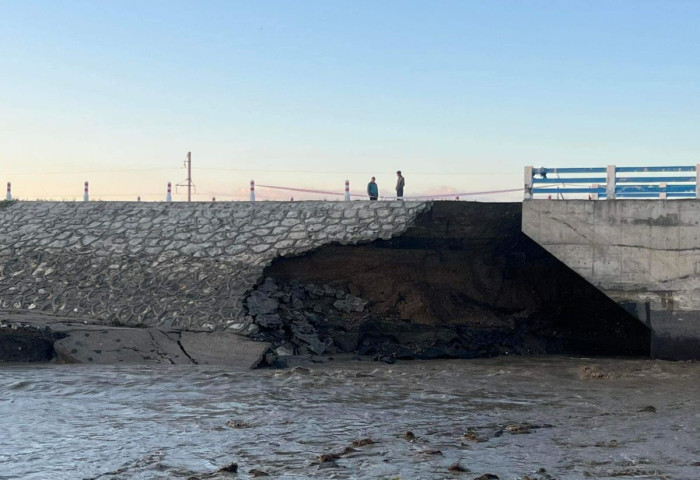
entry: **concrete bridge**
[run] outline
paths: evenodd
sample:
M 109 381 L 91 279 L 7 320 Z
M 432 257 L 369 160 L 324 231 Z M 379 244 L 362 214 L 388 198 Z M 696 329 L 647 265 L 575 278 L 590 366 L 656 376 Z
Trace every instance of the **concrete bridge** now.
M 651 352 L 653 357 L 671 359 L 700 358 L 700 200 L 615 200 L 602 201 L 580 200 L 527 200 L 523 201 L 522 228 L 524 233 L 585 279 L 621 305 L 651 330 Z

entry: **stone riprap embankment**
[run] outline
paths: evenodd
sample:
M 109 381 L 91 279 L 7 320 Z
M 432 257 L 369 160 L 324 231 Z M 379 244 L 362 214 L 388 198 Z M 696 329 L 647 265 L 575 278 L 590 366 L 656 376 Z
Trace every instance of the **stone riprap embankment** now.
M 245 334 L 251 320 L 245 309 L 245 297 L 262 278 L 265 267 L 278 257 L 300 255 L 327 244 L 353 245 L 401 235 L 430 204 L 419 202 L 358 202 L 164 203 L 110 202 L 69 203 L 65 202 L 17 202 L 0 207 L 0 309 L 41 312 L 46 314 L 93 318 L 105 324 L 212 330 L 230 328 Z

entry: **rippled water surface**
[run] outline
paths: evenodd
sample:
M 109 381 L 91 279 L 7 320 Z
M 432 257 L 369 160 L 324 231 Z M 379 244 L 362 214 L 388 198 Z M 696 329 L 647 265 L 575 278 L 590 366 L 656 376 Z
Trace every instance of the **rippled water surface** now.
M 390 365 L 373 362 L 328 362 L 294 370 L 230 371 L 220 367 L 173 366 L 169 367 L 48 365 L 0 367 L 0 479 L 79 479 L 252 478 L 251 468 L 267 472 L 271 478 L 410 479 L 474 478 L 488 472 L 505 479 L 542 478 L 574 479 L 597 478 L 700 479 L 700 364 L 643 360 L 575 359 L 550 357 L 411 362 Z M 318 465 L 318 455 L 341 452 L 363 437 L 377 443 L 356 447 L 332 463 Z M 236 477 L 212 473 L 233 461 L 241 467 Z M 461 473 L 447 471 L 456 462 L 470 471 Z M 407 441 L 406 432 L 411 431 L 417 438 Z

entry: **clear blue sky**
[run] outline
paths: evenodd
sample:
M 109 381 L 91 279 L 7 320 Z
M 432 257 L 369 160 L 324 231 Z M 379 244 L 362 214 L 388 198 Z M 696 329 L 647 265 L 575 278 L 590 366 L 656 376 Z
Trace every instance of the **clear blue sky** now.
M 186 178 L 182 163 L 187 151 L 193 151 L 194 178 L 201 200 L 215 195 L 222 200 L 245 197 L 249 179 L 265 184 L 340 190 L 346 177 L 360 193 L 371 175 L 377 176 L 382 194 L 391 194 L 397 168 L 405 171 L 408 195 L 449 191 L 460 192 L 522 187 L 522 166 L 693 165 L 700 162 L 700 2 L 694 1 L 239 1 L 62 1 L 0 0 L 0 182 L 11 181 L 19 198 L 80 198 L 83 180 L 91 180 L 93 197 L 161 199 L 167 180 L 177 183 Z M 484 199 L 520 199 L 515 195 L 477 197 Z M 258 197 L 274 195 L 261 189 Z

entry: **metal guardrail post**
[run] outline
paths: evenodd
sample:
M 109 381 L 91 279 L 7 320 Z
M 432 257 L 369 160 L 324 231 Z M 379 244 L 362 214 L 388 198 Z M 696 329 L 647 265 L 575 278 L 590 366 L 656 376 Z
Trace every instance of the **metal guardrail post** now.
M 526 166 L 524 170 L 524 199 L 528 200 L 533 198 L 532 190 L 533 186 L 533 166 Z
M 606 192 L 606 199 L 610 200 L 615 199 L 616 189 L 616 165 L 608 165 L 606 171 L 607 175 Z

